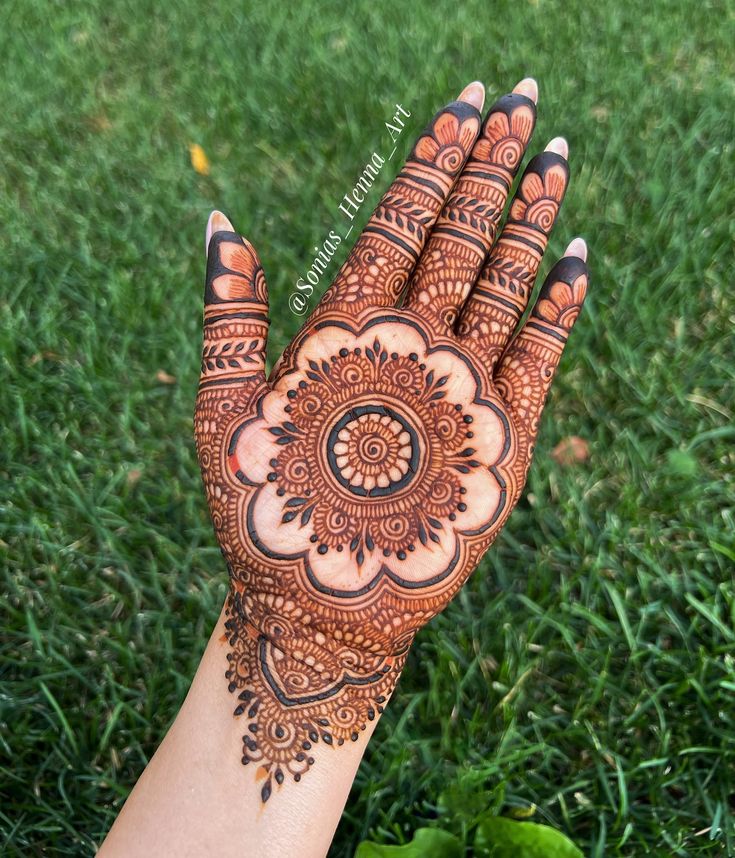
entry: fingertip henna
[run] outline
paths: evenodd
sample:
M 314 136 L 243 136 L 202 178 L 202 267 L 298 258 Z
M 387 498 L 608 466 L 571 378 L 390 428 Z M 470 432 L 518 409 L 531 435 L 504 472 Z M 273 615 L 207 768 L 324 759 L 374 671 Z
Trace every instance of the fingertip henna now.
M 204 300 L 206 306 L 237 301 L 247 301 L 267 305 L 268 300 L 264 273 L 256 252 L 250 243 L 236 232 L 224 231 L 217 231 L 211 237 L 208 251 Z
M 537 105 L 532 99 L 520 93 L 513 92 L 503 95 L 489 108 L 483 127 L 482 135 L 490 139 L 497 138 L 492 129 L 496 121 L 492 118 L 498 114 L 503 114 L 506 118 L 505 125 L 506 131 L 501 137 L 509 136 L 510 134 L 524 144 L 528 144 L 534 128 L 537 114 Z M 519 158 L 514 159 L 514 165 L 517 166 Z M 499 159 L 503 164 L 506 159 Z
M 464 163 L 479 132 L 481 123 L 481 113 L 472 105 L 463 101 L 454 101 L 437 113 L 419 137 L 409 157 L 409 161 L 417 161 L 436 168 L 451 176 L 456 175 Z
M 578 316 L 587 293 L 589 282 L 588 267 L 585 261 L 576 256 L 566 256 L 559 260 L 550 271 L 540 291 L 532 312 L 533 317 L 556 326 L 567 332 L 571 329 Z
M 565 195 L 569 178 L 569 165 L 564 157 L 552 151 L 545 151 L 536 155 L 529 163 L 524 173 L 509 213 L 509 222 L 530 227 L 548 237 Z

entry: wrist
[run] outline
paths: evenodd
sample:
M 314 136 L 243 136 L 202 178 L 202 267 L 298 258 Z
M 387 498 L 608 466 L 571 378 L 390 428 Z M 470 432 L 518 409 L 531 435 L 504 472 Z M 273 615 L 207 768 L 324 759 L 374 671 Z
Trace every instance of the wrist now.
M 356 628 L 347 628 L 328 619 L 298 612 L 295 605 L 284 597 L 251 596 L 232 590 L 227 602 L 225 623 L 228 645 L 226 679 L 234 700 L 233 712 L 242 728 L 241 763 L 258 771 L 262 801 L 268 801 L 274 790 L 291 780 L 298 783 L 307 772 L 322 765 L 331 750 L 360 742 L 362 737 L 370 734 L 388 701 L 404 663 L 409 644 L 390 654 Z
M 247 853 L 265 858 L 321 858 L 327 852 L 361 758 L 376 722 L 370 722 L 356 743 L 349 742 L 338 753 L 321 742 L 311 753 L 317 759 L 308 777 L 298 784 L 272 782 L 273 795 L 264 806 L 261 792 L 268 775 L 258 763 L 242 767 L 239 751 L 244 731 L 242 718 L 232 717 L 232 699 L 223 676 L 228 667 L 229 633 L 225 626 L 226 616 L 224 608 L 206 647 L 191 688 L 171 728 L 131 794 L 99 854 L 109 858 L 141 858 L 150 854 L 188 856 L 215 854 L 224 858 L 242 856 L 243 844 L 247 842 Z M 282 789 L 289 791 L 287 796 L 277 794 Z

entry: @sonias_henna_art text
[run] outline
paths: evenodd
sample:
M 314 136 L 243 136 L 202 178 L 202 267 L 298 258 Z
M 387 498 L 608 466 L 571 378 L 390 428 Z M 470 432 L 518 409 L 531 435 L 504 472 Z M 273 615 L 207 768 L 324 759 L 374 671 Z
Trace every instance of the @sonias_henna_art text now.
M 268 378 L 265 371 L 268 301 L 263 269 L 251 244 L 232 230 L 215 230 L 208 245 L 202 366 L 195 418 L 197 450 L 214 528 L 229 570 L 226 679 L 242 729 L 241 763 L 258 768 L 257 786 L 265 802 L 284 784 L 301 781 L 323 751 L 355 741 L 388 703 L 416 632 L 448 604 L 496 537 L 522 492 L 544 402 L 565 343 L 585 297 L 588 279 L 584 260 L 566 255 L 552 268 L 525 323 L 518 328 L 568 182 L 568 163 L 555 151 L 545 151 L 528 162 L 498 237 L 498 226 L 535 123 L 535 102 L 518 92 L 497 100 L 484 119 L 473 105 L 459 99 L 439 112 L 420 136 L 399 175 L 379 203 L 343 267 Z

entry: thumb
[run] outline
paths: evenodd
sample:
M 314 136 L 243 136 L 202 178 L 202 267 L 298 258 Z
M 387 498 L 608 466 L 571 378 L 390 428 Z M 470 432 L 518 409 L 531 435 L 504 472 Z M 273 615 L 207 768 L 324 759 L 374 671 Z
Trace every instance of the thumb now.
M 204 330 L 200 390 L 216 387 L 243 387 L 257 389 L 265 380 L 265 358 L 268 327 L 268 298 L 264 273 L 256 252 L 250 243 L 236 232 L 230 221 L 221 212 L 215 211 L 210 215 L 206 232 L 207 265 L 204 300 Z

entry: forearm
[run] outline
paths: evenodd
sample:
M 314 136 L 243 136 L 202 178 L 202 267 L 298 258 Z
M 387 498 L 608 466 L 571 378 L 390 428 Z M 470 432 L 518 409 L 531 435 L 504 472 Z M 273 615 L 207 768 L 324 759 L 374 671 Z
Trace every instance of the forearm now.
M 243 720 L 233 716 L 233 696 L 229 693 L 224 674 L 228 667 L 224 609 L 213 631 L 188 694 L 173 725 L 137 783 L 103 845 L 100 858 L 148 856 L 201 856 L 208 855 L 267 858 L 271 856 L 308 858 L 326 855 L 363 753 L 379 716 L 370 722 L 357 741 L 347 743 L 338 751 L 322 742 L 308 752 L 317 762 L 296 789 L 290 783 L 264 803 L 260 794 L 265 772 L 254 764 L 242 766 Z

